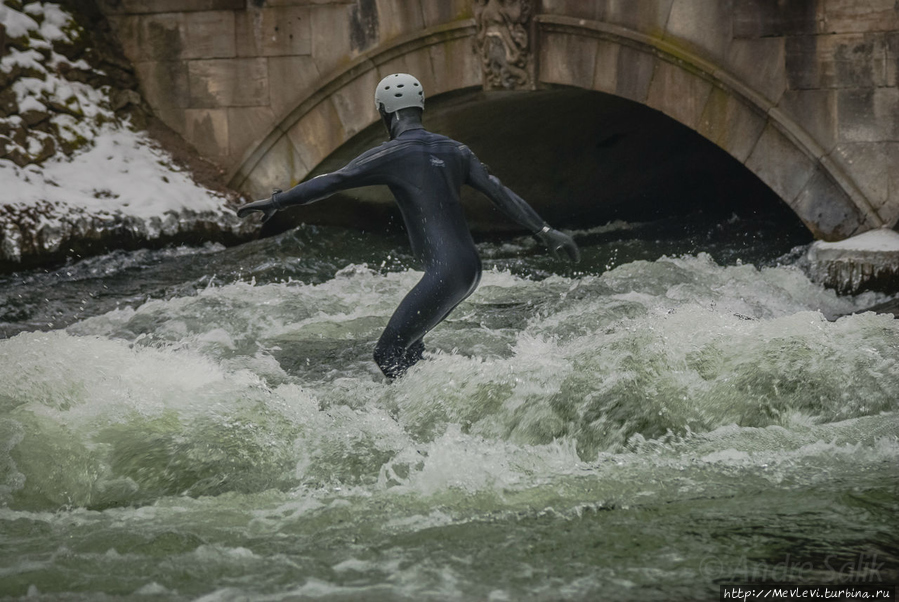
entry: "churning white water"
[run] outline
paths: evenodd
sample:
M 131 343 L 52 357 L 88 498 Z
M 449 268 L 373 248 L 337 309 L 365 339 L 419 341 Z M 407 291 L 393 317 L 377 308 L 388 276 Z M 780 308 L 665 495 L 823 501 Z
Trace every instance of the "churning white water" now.
M 312 228 L 234 250 L 215 249 L 107 256 L 45 275 L 8 277 L 2 287 L 8 337 L 0 346 L 0 595 L 55 600 L 628 600 L 717 599 L 719 583 L 753 580 L 808 582 L 896 582 L 899 569 L 899 323 L 891 315 L 851 314 L 877 298 L 842 298 L 812 283 L 798 267 L 770 261 L 721 261 L 702 251 L 641 259 L 635 243 L 611 236 L 629 225 L 578 234 L 586 265 L 549 275 L 554 264 L 527 240 L 481 246 L 488 267 L 478 291 L 427 338 L 427 358 L 396 383 L 387 384 L 371 359 L 373 345 L 398 302 L 420 277 L 399 245 Z M 70 287 L 67 300 L 52 294 L 59 286 Z

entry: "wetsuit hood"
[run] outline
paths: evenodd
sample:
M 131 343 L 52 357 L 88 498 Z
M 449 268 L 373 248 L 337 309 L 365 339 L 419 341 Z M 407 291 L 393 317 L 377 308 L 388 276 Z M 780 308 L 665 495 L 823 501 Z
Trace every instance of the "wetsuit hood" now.
M 421 109 L 413 108 L 401 109 L 392 113 L 387 113 L 381 106 L 379 110 L 382 120 L 390 136 L 390 139 L 395 139 L 404 132 L 415 129 L 424 129 L 421 120 L 422 113 Z

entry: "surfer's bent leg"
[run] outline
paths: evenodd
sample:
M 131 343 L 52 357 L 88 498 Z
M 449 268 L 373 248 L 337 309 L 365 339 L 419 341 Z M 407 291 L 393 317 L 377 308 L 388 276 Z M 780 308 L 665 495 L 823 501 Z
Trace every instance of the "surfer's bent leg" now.
M 416 286 L 408 293 L 392 316 L 374 351 L 374 359 L 383 373 L 390 379 L 399 378 L 413 365 L 421 359 L 424 351 L 423 336 L 440 322 L 462 301 L 474 291 L 480 279 L 481 271 L 480 260 L 476 259 L 463 265 L 433 267 L 428 270 Z

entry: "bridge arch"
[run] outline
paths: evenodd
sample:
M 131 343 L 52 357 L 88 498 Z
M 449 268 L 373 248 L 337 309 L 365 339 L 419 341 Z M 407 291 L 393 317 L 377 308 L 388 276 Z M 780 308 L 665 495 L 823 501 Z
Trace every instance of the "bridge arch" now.
M 749 169 L 787 204 L 817 238 L 838 240 L 883 224 L 883 220 L 853 181 L 830 157 L 825 147 L 762 93 L 752 88 L 721 66 L 674 42 L 617 25 L 556 15 L 537 15 L 536 87 L 565 86 L 618 96 L 654 109 L 702 135 Z M 481 65 L 472 48 L 476 29 L 475 20 L 464 20 L 427 29 L 374 48 L 320 81 L 313 91 L 288 113 L 245 155 L 231 175 L 231 185 L 259 198 L 269 195 L 272 188 L 300 182 L 333 153 L 378 119 L 372 92 L 380 78 L 392 72 L 412 72 L 422 81 L 429 98 L 460 90 L 478 90 L 482 85 Z

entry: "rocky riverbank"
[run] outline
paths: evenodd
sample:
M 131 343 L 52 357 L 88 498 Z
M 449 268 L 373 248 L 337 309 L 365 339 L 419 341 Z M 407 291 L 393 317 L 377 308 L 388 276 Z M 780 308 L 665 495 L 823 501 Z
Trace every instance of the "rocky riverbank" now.
M 237 194 L 221 185 L 217 168 L 199 158 L 187 144 L 155 119 L 140 94 L 136 77 L 104 19 L 90 0 L 69 0 L 61 3 L 6 0 L 0 6 L 0 271 L 13 271 L 120 248 L 154 247 L 172 243 L 214 241 L 233 243 L 253 237 L 256 226 L 237 219 L 232 208 L 241 202 Z

